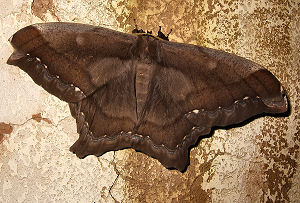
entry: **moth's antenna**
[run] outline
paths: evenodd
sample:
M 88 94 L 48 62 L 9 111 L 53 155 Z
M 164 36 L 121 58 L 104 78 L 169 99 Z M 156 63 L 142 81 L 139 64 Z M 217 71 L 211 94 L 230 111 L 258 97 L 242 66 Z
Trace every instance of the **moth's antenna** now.
M 161 32 L 161 26 L 159 26 L 159 28 L 158 32 Z
M 138 30 L 138 25 L 137 27 L 136 19 L 134 19 L 135 27 L 132 31 L 132 33 L 140 33 L 140 30 Z
M 168 33 L 166 37 L 168 38 L 170 34 L 172 31 L 172 30 L 171 28 L 169 33 Z
M 134 19 L 135 27 L 138 31 L 138 26 L 137 25 L 135 17 Z
M 166 37 L 161 31 L 161 26 L 159 26 L 158 34 L 157 37 L 161 39 L 169 41 L 168 36 L 171 32 L 172 30 L 170 32 Z
M 158 35 L 157 34 L 158 37 L 163 39 L 165 36 L 161 31 L 161 26 L 159 26 Z
M 135 27 L 136 28 L 132 30 L 132 33 L 144 33 L 146 32 L 141 29 L 139 31 L 136 21 L 136 19 L 134 19 Z

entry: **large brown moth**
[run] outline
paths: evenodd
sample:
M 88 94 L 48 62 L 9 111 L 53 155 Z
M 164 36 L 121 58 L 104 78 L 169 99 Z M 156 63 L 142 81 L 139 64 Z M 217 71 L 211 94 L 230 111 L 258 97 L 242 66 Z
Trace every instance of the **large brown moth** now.
M 10 41 L 15 50 L 8 60 L 8 64 L 18 66 L 30 75 L 34 81 L 50 93 L 69 103 L 72 115 L 76 119 L 79 138 L 70 149 L 74 153 L 81 158 L 91 154 L 99 156 L 109 151 L 127 148 L 132 148 L 157 159 L 167 168 L 175 168 L 181 171 L 185 169 L 189 161 L 189 147 L 194 145 L 200 136 L 208 134 L 213 126 L 226 126 L 239 123 L 255 115 L 263 113 L 281 113 L 287 111 L 288 105 L 286 96 L 278 80 L 267 70 L 261 66 L 247 59 L 221 51 L 203 47 L 167 41 L 168 37 L 159 32 L 158 37 L 137 29 L 133 30 L 136 35 L 122 33 L 105 28 L 82 24 L 66 23 L 45 23 L 31 25 L 20 30 L 13 35 Z

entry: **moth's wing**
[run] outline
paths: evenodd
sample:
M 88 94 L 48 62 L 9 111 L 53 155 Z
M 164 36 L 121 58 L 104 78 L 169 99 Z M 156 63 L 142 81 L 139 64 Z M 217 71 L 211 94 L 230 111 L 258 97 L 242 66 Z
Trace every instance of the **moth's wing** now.
M 212 49 L 190 45 L 168 42 L 161 42 L 157 71 L 153 77 L 151 99 L 147 107 L 147 113 L 145 117 L 145 122 L 139 127 L 139 133 L 145 135 L 152 135 L 151 139 L 153 143 L 148 150 L 167 167 L 174 167 L 182 171 L 188 162 L 188 150 L 190 146 L 194 144 L 200 135 L 208 134 L 212 126 L 225 126 L 241 122 L 253 116 L 264 112 L 271 113 L 276 113 L 285 112 L 288 107 L 287 100 L 283 90 L 278 80 L 268 71 L 261 66 L 244 58 L 235 55 Z
M 248 100 L 257 101 L 262 104 L 259 105 L 261 109 L 258 113 L 281 113 L 287 111 L 287 101 L 285 93 L 280 83 L 275 76 L 263 67 L 251 61 L 241 57 L 221 51 L 208 48 L 176 43 L 162 43 L 162 62 L 164 66 L 169 67 L 183 74 L 186 79 L 190 81 L 191 88 L 184 99 L 189 99 L 185 101 L 185 109 L 192 110 L 217 111 L 220 107 L 221 109 L 234 107 L 236 103 L 242 102 L 243 103 Z M 208 126 L 215 125 L 223 126 L 239 122 L 248 118 L 256 113 L 247 106 L 247 111 L 245 116 L 241 116 L 239 110 L 235 110 L 236 118 L 227 120 L 223 118 L 217 123 L 208 124 Z M 174 95 L 176 89 L 172 89 L 168 91 Z M 179 89 L 179 93 L 185 90 Z
M 115 69 L 109 69 L 111 64 L 114 64 L 114 59 L 118 59 L 125 60 L 129 58 L 129 52 L 133 42 L 136 38 L 135 36 L 122 33 L 108 29 L 89 25 L 70 23 L 44 23 L 27 26 L 15 33 L 10 39 L 10 41 L 15 50 L 6 63 L 18 66 L 30 75 L 36 83 L 40 85 L 50 93 L 67 102 L 78 102 L 95 91 L 100 86 L 112 79 L 118 77 L 126 71 L 123 66 L 115 66 Z M 102 63 L 103 67 L 96 66 Z
M 127 132 L 132 130 L 136 122 L 134 84 L 135 71 L 132 67 L 131 53 L 131 49 L 136 39 L 135 36 L 122 33 L 108 29 L 87 25 L 68 23 L 47 23 L 31 25 L 22 29 L 12 36 L 10 41 L 15 50 L 8 60 L 8 64 L 10 64 L 18 66 L 30 75 L 34 81 L 50 93 L 69 103 L 72 115 L 76 118 L 77 126 L 77 130 L 80 135 L 79 140 L 69 149 L 82 158 L 89 154 L 100 155 L 107 151 L 127 147 L 121 140 L 113 145 L 110 144 L 109 139 L 104 139 L 106 136 L 114 140 L 117 133 L 123 131 Z

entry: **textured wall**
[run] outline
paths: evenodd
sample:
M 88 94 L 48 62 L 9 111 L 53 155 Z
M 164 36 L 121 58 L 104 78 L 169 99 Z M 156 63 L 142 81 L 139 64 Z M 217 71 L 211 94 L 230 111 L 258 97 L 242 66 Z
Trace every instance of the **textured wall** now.
M 300 198 L 300 160 L 299 155 L 300 133 L 300 2 L 296 0 L 242 0 L 238 1 L 156 0 L 152 1 L 140 0 L 120 1 L 104 0 L 76 0 L 72 1 L 52 0 L 12 0 L 8 1 L 0 0 L 0 46 L 0 172 L 0 202 L 64 201 L 73 202 L 79 201 L 94 202 L 211 202 L 265 202 L 284 201 L 297 202 Z M 67 104 L 50 95 L 37 85 L 23 72 L 16 67 L 8 66 L 6 61 L 12 51 L 7 39 L 20 28 L 33 23 L 55 21 L 68 21 L 85 23 L 102 26 L 129 33 L 134 27 L 134 17 L 142 28 L 155 31 L 161 24 L 165 32 L 174 28 L 169 40 L 201 45 L 227 51 L 250 59 L 268 68 L 282 83 L 286 90 L 290 100 L 291 110 L 289 117 L 265 117 L 253 120 L 243 127 L 216 130 L 213 135 L 200 141 L 199 145 L 191 150 L 191 163 L 185 173 L 166 169 L 157 161 L 143 154 L 129 149 L 116 152 L 110 152 L 98 158 L 93 155 L 81 160 L 67 150 L 78 137 L 76 131 L 75 120 L 71 117 Z

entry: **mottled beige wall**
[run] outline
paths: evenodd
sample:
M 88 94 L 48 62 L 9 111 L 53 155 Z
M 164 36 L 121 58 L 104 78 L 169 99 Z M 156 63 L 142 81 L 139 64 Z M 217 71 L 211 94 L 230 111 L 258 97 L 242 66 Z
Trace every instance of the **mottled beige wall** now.
M 180 0 L 176 1 L 164 0 L 147 1 L 140 0 L 120 1 L 104 0 L 70 0 L 66 1 L 58 0 L 0 0 L 0 58 L 0 178 L 0 202 L 31 202 L 35 201 L 94 202 L 268 202 L 281 201 L 300 202 L 300 160 L 299 156 L 300 132 L 300 2 L 296 0 L 272 0 L 216 1 L 212 0 L 200 1 Z M 67 150 L 77 138 L 75 122 L 71 117 L 67 104 L 50 95 L 32 81 L 30 77 L 16 67 L 8 66 L 6 61 L 12 51 L 7 39 L 20 28 L 33 23 L 55 21 L 68 21 L 86 23 L 102 26 L 129 33 L 134 27 L 134 17 L 142 28 L 156 31 L 160 24 L 165 32 L 174 29 L 169 40 L 201 45 L 231 52 L 250 59 L 265 66 L 282 82 L 290 99 L 291 113 L 289 117 L 265 117 L 254 120 L 242 127 L 215 131 L 213 136 L 202 140 L 191 152 L 191 163 L 185 173 L 166 169 L 157 161 L 141 153 L 137 153 L 133 150 L 124 150 L 116 152 L 110 152 L 101 157 L 90 156 L 81 160 Z

